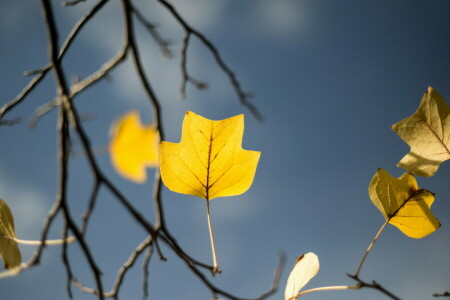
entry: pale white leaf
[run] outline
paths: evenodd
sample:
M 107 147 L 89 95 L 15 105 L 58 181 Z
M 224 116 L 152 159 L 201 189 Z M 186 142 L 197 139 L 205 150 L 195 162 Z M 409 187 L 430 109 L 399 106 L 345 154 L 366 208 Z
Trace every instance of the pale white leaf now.
M 309 253 L 300 255 L 298 259 L 288 278 L 285 291 L 285 300 L 291 299 L 298 294 L 301 289 L 318 273 L 320 267 L 318 257 L 315 253 L 309 252 Z

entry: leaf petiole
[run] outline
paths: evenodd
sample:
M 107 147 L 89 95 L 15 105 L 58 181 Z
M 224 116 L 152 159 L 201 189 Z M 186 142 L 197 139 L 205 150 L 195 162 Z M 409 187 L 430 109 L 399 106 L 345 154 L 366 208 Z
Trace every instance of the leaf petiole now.
M 207 212 L 208 225 L 210 237 L 211 245 L 213 260 L 213 269 L 212 271 L 213 275 L 218 274 L 216 273 L 221 273 L 221 271 L 218 265 L 217 257 L 215 248 L 214 237 L 211 221 L 210 212 L 209 200 L 206 200 Z
M 38 240 L 23 240 L 15 238 L 12 238 L 4 236 L 0 236 L 0 238 L 9 239 L 14 241 L 19 244 L 26 245 L 33 245 L 38 246 L 42 244 L 42 241 Z M 65 239 L 66 240 L 61 239 L 51 240 L 47 240 L 44 242 L 46 246 L 47 245 L 60 245 L 64 243 L 68 243 L 67 244 L 71 243 L 76 240 L 76 238 L 72 236 Z
M 383 231 L 390 220 L 390 218 L 389 217 L 381 227 L 370 244 L 362 258 L 357 270 L 354 276 L 354 277 L 358 277 L 362 267 L 364 263 L 367 256 L 373 247 L 376 241 L 379 237 Z
M 289 299 L 289 300 L 293 300 L 297 299 L 301 295 L 313 292 L 323 291 L 338 290 L 361 289 L 360 288 L 362 287 L 358 285 L 354 286 L 330 286 L 314 288 L 307 290 L 299 292 L 298 294 L 290 298 Z

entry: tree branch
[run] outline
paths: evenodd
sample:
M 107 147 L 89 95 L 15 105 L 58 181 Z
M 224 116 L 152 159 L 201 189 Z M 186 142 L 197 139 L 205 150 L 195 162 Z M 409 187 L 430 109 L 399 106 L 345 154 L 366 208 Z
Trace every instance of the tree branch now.
M 165 0 L 158 0 L 171 14 L 175 18 L 185 31 L 185 42 L 182 48 L 182 52 L 187 50 L 183 50 L 183 48 L 187 48 L 187 43 L 190 34 L 196 36 L 207 48 L 212 54 L 218 65 L 227 76 L 229 79 L 241 104 L 247 108 L 253 115 L 257 120 L 262 120 L 263 118 L 259 112 L 255 105 L 248 101 L 251 96 L 251 94 L 243 91 L 241 85 L 233 71 L 232 71 L 224 61 L 218 50 L 210 40 L 208 39 L 201 33 L 189 25 L 185 19 L 181 16 L 172 4 Z M 185 70 L 181 72 L 185 75 Z M 182 56 L 186 54 L 182 54 Z

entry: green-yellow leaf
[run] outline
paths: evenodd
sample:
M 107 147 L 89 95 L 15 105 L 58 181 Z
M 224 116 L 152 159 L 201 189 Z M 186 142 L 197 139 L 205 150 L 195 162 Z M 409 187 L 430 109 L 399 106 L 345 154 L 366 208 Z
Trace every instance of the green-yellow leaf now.
M 193 195 L 209 200 L 219 197 L 238 195 L 244 193 L 252 184 L 261 152 L 244 150 L 241 146 L 244 128 L 244 118 L 242 114 L 226 119 L 218 121 L 209 120 L 188 110 L 185 116 L 183 123 L 181 142 L 177 143 L 161 142 L 161 172 L 162 180 L 169 189 L 175 192 Z
M 440 226 L 440 222 L 432 213 L 430 208 L 435 199 L 434 194 L 424 189 L 419 189 L 416 180 L 413 175 L 409 173 L 405 173 L 398 178 L 392 177 L 388 172 L 383 169 L 379 169 L 374 176 L 369 186 L 369 195 L 371 200 L 380 211 L 388 222 L 396 227 L 406 235 L 413 238 L 422 238 L 432 233 Z
M 146 167 L 157 167 L 159 158 L 159 134 L 154 125 L 143 126 L 140 121 L 139 113 L 136 111 L 130 111 L 114 123 L 111 131 L 110 154 L 113 165 L 119 174 L 130 180 L 140 183 L 146 182 L 146 171 Z
M 5 269 L 12 269 L 20 266 L 21 262 L 21 254 L 16 241 L 14 240 L 16 239 L 14 227 L 14 219 L 10 209 L 6 203 L 0 198 L 0 256 L 3 261 Z
M 427 177 L 432 176 L 437 170 L 440 164 L 450 158 L 450 108 L 442 97 L 430 86 L 427 91 L 423 96 L 418 110 L 411 116 L 393 125 L 392 128 L 410 147 L 410 152 L 401 159 L 398 166 L 414 174 Z

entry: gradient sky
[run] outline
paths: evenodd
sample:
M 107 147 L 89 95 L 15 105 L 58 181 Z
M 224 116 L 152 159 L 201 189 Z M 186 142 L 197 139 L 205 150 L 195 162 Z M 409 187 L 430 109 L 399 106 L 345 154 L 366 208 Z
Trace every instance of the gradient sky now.
M 388 127 L 415 112 L 429 84 L 450 102 L 450 2 L 445 0 L 420 0 L 327 1 L 323 0 L 173 1 L 185 18 L 213 41 L 246 90 L 256 94 L 252 100 L 266 118 L 258 123 L 237 100 L 228 80 L 203 45 L 193 39 L 188 55 L 188 66 L 192 75 L 209 83 L 210 89 L 201 92 L 189 85 L 187 100 L 180 101 L 179 51 L 183 31 L 156 2 L 134 1 L 149 18 L 160 26 L 160 33 L 172 42 L 173 59 L 164 61 L 157 46 L 142 27 L 138 26 L 139 44 L 146 70 L 161 101 L 167 141 L 179 142 L 183 115 L 188 109 L 210 119 L 221 119 L 245 113 L 244 148 L 263 152 L 253 185 L 244 195 L 212 200 L 211 207 L 219 261 L 223 273 L 212 280 L 219 286 L 243 297 L 256 297 L 269 288 L 280 250 L 287 252 L 288 265 L 281 279 L 280 290 L 272 299 L 282 299 L 286 279 L 298 255 L 312 251 L 320 257 L 321 271 L 306 287 L 353 284 L 345 273 L 354 273 L 365 250 L 385 219 L 368 198 L 367 187 L 377 168 L 384 168 L 397 178 L 404 172 L 395 165 L 410 148 Z M 54 201 L 57 188 L 56 139 L 56 110 L 44 116 L 33 131 L 26 126 L 35 109 L 56 96 L 52 77 L 48 77 L 7 119 L 20 117 L 22 122 L 12 127 L 0 127 L 0 195 L 10 206 L 15 216 L 17 237 L 24 239 L 39 239 L 44 217 Z M 443 226 L 433 234 L 421 240 L 408 238 L 392 225 L 387 228 L 371 252 L 361 273 L 363 280 L 376 280 L 403 299 L 432 299 L 432 293 L 450 290 L 450 166 L 445 162 L 433 178 L 418 178 L 419 185 L 437 194 L 432 210 Z M 141 185 L 125 180 L 114 172 L 106 152 L 109 128 L 115 119 L 130 109 L 139 109 L 145 123 L 151 122 L 151 108 L 129 61 L 116 69 L 109 77 L 75 99 L 79 111 L 93 118 L 84 123 L 96 149 L 101 167 L 141 212 L 153 221 L 152 182 Z M 9 102 L 30 80 L 22 76 L 23 71 L 42 67 L 48 62 L 46 37 L 38 1 L 1 1 L 0 8 L 0 105 Z M 117 270 L 145 235 L 111 195 L 101 192 L 87 238 L 103 273 L 105 289 L 110 290 Z M 87 76 L 118 51 L 123 37 L 119 2 L 112 0 L 94 21 L 87 26 L 64 60 L 65 73 L 71 79 Z M 18 277 L 0 280 L 0 299 L 37 299 L 58 300 L 67 298 L 65 270 L 62 264 L 60 246 L 46 249 L 40 266 L 24 272 Z M 208 263 L 211 259 L 204 200 L 163 190 L 163 197 L 169 228 L 183 247 L 193 256 Z M 170 250 L 162 248 L 169 260 L 163 263 L 153 256 L 150 271 L 150 299 L 210 299 L 210 293 Z M 70 161 L 69 202 L 75 216 L 82 215 L 92 184 L 92 178 L 84 158 L 79 156 Z M 74 7 L 61 7 L 58 0 L 54 2 L 61 40 L 95 1 L 87 1 Z M 304 299 L 386 299 L 381 293 L 365 289 L 360 291 L 335 291 L 305 295 Z M 121 299 L 141 299 L 141 273 L 141 260 L 127 276 L 121 292 Z M 94 284 L 86 262 L 77 245 L 70 245 L 70 258 L 77 278 L 90 287 Z M 61 217 L 50 230 L 50 238 L 59 238 L 61 231 Z M 31 256 L 36 247 L 20 246 L 25 261 Z M 86 295 L 73 288 L 75 299 L 95 299 Z M 80 151 L 79 142 L 75 140 L 75 151 Z

